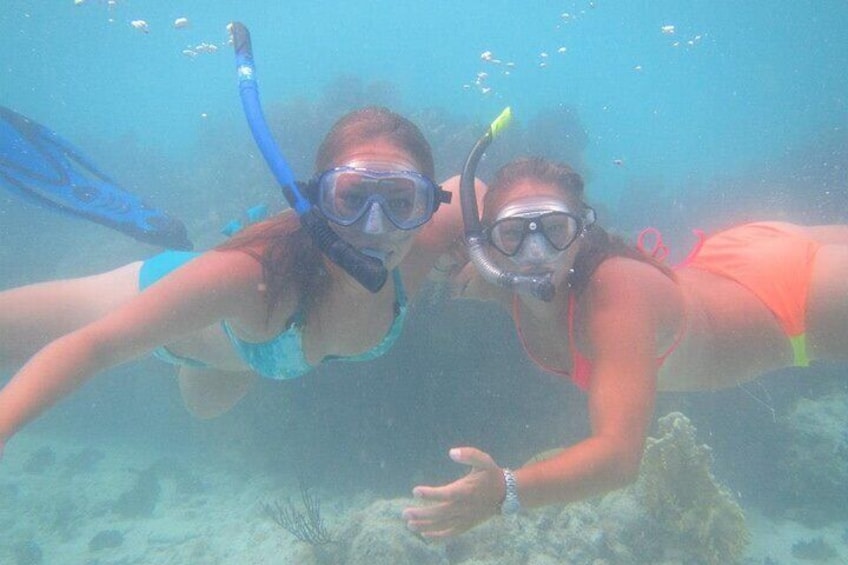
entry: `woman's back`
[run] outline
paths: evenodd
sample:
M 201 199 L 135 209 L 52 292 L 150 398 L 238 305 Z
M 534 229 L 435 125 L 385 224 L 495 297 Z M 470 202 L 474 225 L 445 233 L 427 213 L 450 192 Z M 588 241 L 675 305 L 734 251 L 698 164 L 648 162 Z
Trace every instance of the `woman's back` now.
M 832 289 L 826 288 L 848 276 L 848 230 L 839 229 L 835 232 L 824 227 L 809 228 L 781 222 L 764 222 L 744 225 L 721 232 L 707 239 L 689 263 L 677 271 L 679 283 L 687 298 L 687 334 L 679 349 L 660 374 L 660 386 L 665 389 L 708 389 L 734 385 L 756 377 L 767 371 L 791 365 L 805 365 L 811 358 L 838 358 L 845 355 L 844 350 L 824 344 L 834 334 L 844 335 L 845 320 L 824 320 L 820 312 L 832 312 Z M 833 255 L 846 257 L 841 266 L 832 259 Z
M 771 311 L 751 292 L 734 281 L 709 272 L 687 267 L 677 270 L 677 283 L 683 293 L 685 302 L 685 326 L 683 336 L 675 351 L 669 356 L 659 372 L 658 389 L 663 390 L 708 390 L 731 386 L 755 378 L 766 371 L 785 366 L 791 362 L 792 352 L 789 342 Z

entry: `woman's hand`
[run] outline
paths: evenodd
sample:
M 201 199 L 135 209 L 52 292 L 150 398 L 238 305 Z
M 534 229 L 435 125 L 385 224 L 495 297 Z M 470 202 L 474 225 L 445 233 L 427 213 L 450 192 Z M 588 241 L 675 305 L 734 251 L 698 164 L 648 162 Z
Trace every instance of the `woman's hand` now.
M 429 538 L 443 538 L 460 534 L 481 523 L 500 512 L 500 505 L 504 497 L 505 488 L 502 470 L 489 455 L 475 448 L 468 447 L 450 449 L 449 456 L 453 461 L 472 467 L 466 476 L 452 483 L 441 487 L 416 486 L 413 492 L 414 496 L 430 503 L 424 506 L 411 507 L 404 510 L 403 517 L 409 529 Z

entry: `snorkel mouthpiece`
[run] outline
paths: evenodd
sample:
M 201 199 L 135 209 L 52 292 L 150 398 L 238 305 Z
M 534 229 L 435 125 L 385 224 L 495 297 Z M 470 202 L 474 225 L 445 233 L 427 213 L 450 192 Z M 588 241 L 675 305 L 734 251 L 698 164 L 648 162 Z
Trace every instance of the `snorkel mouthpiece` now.
M 524 275 L 502 270 L 490 259 L 486 250 L 485 237 L 466 236 L 466 243 L 470 258 L 482 276 L 492 284 L 524 294 L 528 294 L 546 302 L 552 301 L 555 291 L 551 272 L 539 275 Z
M 387 269 L 380 260 L 362 253 L 344 240 L 330 228 L 326 220 L 317 214 L 309 201 L 299 189 L 289 166 L 274 140 L 264 116 L 259 99 L 251 41 L 248 29 L 241 22 L 233 22 L 226 26 L 232 37 L 236 60 L 239 82 L 239 93 L 246 118 L 257 146 L 282 189 L 285 199 L 298 215 L 302 225 L 322 253 L 348 273 L 364 287 L 372 292 L 378 292 L 386 282 L 388 275 Z
M 492 284 L 524 294 L 528 294 L 544 301 L 551 301 L 556 293 L 551 273 L 536 275 L 524 275 L 503 270 L 496 265 L 488 255 L 486 247 L 486 238 L 480 220 L 477 204 L 475 185 L 476 170 L 480 160 L 488 147 L 497 135 L 510 124 L 512 117 L 511 108 L 507 107 L 490 125 L 486 132 L 478 139 L 467 158 L 460 179 L 460 195 L 467 250 L 472 261 L 482 276 Z

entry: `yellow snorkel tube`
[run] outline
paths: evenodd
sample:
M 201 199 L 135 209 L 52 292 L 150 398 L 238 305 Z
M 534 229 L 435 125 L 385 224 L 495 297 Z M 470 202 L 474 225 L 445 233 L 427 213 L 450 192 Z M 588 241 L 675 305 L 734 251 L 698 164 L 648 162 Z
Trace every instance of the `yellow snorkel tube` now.
M 487 237 L 479 218 L 475 185 L 475 173 L 480 160 L 491 142 L 511 123 L 512 117 L 511 107 L 506 107 L 490 125 L 486 132 L 478 139 L 468 156 L 462 171 L 460 182 L 460 197 L 466 245 L 470 257 L 476 268 L 485 279 L 495 285 L 533 296 L 545 301 L 553 300 L 555 289 L 551 273 L 536 275 L 524 275 L 503 270 L 492 261 L 487 252 Z

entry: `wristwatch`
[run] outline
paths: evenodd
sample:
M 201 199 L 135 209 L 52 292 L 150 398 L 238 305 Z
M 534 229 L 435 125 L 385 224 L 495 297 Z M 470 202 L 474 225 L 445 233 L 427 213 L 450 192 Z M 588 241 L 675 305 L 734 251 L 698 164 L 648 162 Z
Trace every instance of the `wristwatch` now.
M 502 516 L 513 515 L 518 513 L 521 509 L 521 507 L 517 491 L 517 482 L 511 469 L 505 468 L 502 469 L 505 485 L 505 495 L 500 507 Z

